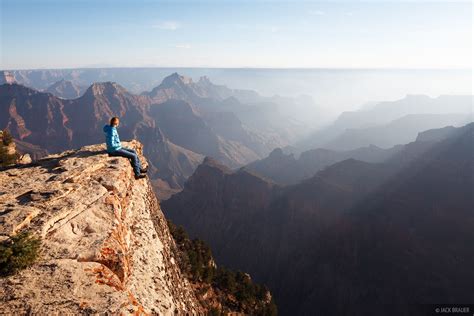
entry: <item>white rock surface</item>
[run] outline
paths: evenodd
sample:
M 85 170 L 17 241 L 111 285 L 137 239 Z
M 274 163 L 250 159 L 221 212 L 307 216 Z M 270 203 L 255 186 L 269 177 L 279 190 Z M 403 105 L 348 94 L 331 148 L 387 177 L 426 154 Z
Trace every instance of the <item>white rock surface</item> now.
M 45 158 L 33 164 L 18 166 L 0 172 L 0 235 L 3 239 L 24 229 L 42 237 L 41 257 L 34 265 L 12 276 L 0 279 L 0 314 L 31 314 L 50 315 L 79 314 L 155 314 L 164 315 L 203 314 L 202 309 L 189 283 L 182 275 L 171 252 L 173 241 L 158 202 L 147 179 L 135 180 L 130 165 L 126 158 L 108 157 L 104 145 L 94 145 Z M 141 153 L 141 144 L 134 141 L 126 144 Z
M 28 153 L 23 155 L 18 159 L 18 163 L 21 164 L 27 164 L 32 163 L 32 161 L 31 157 Z

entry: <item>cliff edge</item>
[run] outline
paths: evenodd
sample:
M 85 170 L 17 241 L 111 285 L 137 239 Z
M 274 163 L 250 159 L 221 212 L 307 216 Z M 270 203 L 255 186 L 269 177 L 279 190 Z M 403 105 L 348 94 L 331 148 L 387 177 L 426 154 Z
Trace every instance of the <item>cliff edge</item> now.
M 160 207 L 148 179 L 135 180 L 128 159 L 106 155 L 104 145 L 94 145 L 48 157 L 31 164 L 6 168 L 0 172 L 0 239 L 4 240 L 25 230 L 41 238 L 40 256 L 31 266 L 15 274 L 0 278 L 0 314 L 91 314 L 95 313 L 116 314 L 158 314 L 162 315 L 203 314 L 204 310 L 199 302 L 189 281 L 183 276 L 173 253 L 175 245 Z M 135 141 L 125 144 L 141 154 L 143 145 Z

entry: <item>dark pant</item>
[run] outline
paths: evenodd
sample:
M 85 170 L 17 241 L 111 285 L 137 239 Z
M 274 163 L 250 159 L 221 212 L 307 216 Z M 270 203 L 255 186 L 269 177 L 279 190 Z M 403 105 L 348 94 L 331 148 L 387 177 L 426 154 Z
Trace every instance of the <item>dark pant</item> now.
M 141 164 L 138 156 L 135 150 L 128 148 L 122 148 L 120 149 L 119 149 L 109 153 L 110 156 L 117 156 L 124 157 L 129 159 L 133 168 L 135 175 L 139 175 L 140 174 Z

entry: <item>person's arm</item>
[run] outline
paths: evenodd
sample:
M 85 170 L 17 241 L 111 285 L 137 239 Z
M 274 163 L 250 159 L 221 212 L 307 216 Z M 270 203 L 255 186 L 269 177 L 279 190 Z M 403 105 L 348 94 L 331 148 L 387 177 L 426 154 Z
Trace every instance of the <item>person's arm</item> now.
M 113 139 L 113 145 L 115 149 L 119 149 L 121 148 L 121 144 L 117 129 L 115 127 L 113 130 L 112 141 Z

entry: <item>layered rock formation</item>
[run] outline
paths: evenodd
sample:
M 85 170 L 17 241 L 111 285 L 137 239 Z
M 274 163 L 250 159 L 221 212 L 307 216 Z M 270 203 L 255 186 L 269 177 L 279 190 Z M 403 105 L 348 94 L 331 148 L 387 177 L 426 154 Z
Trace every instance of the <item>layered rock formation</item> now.
M 182 225 L 189 233 L 209 243 L 218 261 L 233 268 L 249 271 L 256 280 L 268 284 L 278 304 L 280 315 L 425 315 L 419 309 L 424 304 L 460 304 L 474 300 L 472 286 L 474 279 L 473 267 L 474 209 L 474 122 L 460 128 L 429 131 L 420 135 L 418 141 L 406 145 L 383 163 L 371 163 L 348 159 L 327 167 L 310 178 L 283 188 L 244 169 L 233 171 L 209 159 L 205 160 L 185 184 L 184 190 L 163 203 L 164 212 L 174 223 Z
M 134 138 L 138 139 L 145 144 L 145 155 L 149 158 L 150 170 L 150 176 L 155 182 L 160 181 L 173 189 L 179 189 L 185 178 L 191 174 L 202 159 L 196 159 L 199 155 L 170 143 L 161 141 L 161 131 L 155 126 L 155 122 L 147 116 L 145 106 L 148 104 L 146 98 L 130 94 L 122 87 L 114 83 L 108 82 L 92 84 L 82 97 L 72 100 L 66 100 L 16 84 L 0 86 L 0 127 L 8 129 L 13 135 L 21 153 L 28 153 L 35 159 L 42 157 L 48 152 L 53 153 L 104 141 L 102 126 L 107 123 L 111 116 L 121 116 L 120 136 L 124 140 Z M 156 156 L 156 149 L 175 152 L 181 159 L 163 161 L 163 155 Z M 168 169 L 184 170 L 184 174 L 180 173 L 169 175 Z M 157 169 L 158 163 L 163 172 Z M 156 146 L 157 142 L 163 146 Z
M 121 118 L 120 133 L 121 139 L 137 139 L 145 145 L 145 152 L 150 164 L 150 177 L 161 198 L 167 198 L 173 193 L 181 190 L 185 180 L 191 175 L 204 156 L 210 156 L 233 168 L 237 168 L 268 155 L 273 148 L 288 146 L 303 130 L 307 131 L 307 126 L 294 117 L 295 109 L 316 108 L 311 99 L 273 97 L 264 97 L 253 91 L 230 89 L 225 86 L 213 84 L 207 77 L 201 77 L 196 83 L 190 78 L 174 73 L 168 76 L 155 88 L 139 95 L 131 93 L 121 85 L 110 81 L 92 83 L 77 79 L 82 73 L 56 72 L 36 72 L 41 80 L 27 71 L 15 71 L 10 73 L 0 72 L 0 93 L 0 128 L 9 130 L 16 140 L 23 142 L 22 150 L 35 159 L 42 155 L 41 150 L 54 153 L 104 141 L 102 128 L 113 115 Z M 155 155 L 157 143 L 173 155 Z M 166 142 L 161 141 L 161 134 L 166 138 Z M 169 170 L 179 170 L 172 175 Z M 90 86 L 83 92 L 86 84 Z M 89 79 L 96 77 L 93 73 Z M 130 73 L 127 78 L 134 75 Z
M 159 100 L 147 95 L 134 95 L 118 84 L 113 82 L 93 83 L 81 97 L 70 100 L 57 97 L 50 93 L 41 92 L 15 83 L 0 85 L 0 128 L 8 129 L 16 139 L 24 144 L 22 150 L 36 158 L 42 154 L 34 147 L 53 153 L 103 141 L 102 127 L 113 116 L 121 117 L 120 134 L 122 139 L 137 139 L 145 144 L 145 155 L 149 158 L 150 174 L 156 189 L 167 188 L 164 194 L 160 194 L 160 198 L 167 198 L 172 193 L 180 190 L 185 181 L 203 159 L 202 154 L 211 156 L 233 167 L 241 166 L 267 154 L 272 145 L 267 148 L 265 139 L 247 131 L 238 119 L 230 111 L 222 114 L 218 111 L 205 115 L 196 109 L 194 105 L 182 100 L 194 99 L 201 100 L 197 92 L 191 89 L 189 98 L 185 98 L 179 92 L 192 83 L 175 74 L 165 79 L 160 89 L 177 80 L 176 84 L 165 89 L 174 97 L 160 104 L 156 104 Z M 157 155 L 157 142 L 161 151 L 175 153 L 169 157 L 178 159 L 167 159 L 167 154 Z M 178 173 L 170 173 L 170 170 L 178 170 Z M 203 87 L 197 89 L 204 93 Z
M 243 168 L 250 170 L 279 184 L 286 185 L 296 184 L 315 175 L 319 170 L 336 163 L 348 159 L 354 159 L 366 162 L 376 163 L 380 163 L 385 161 L 403 149 L 404 145 L 398 145 L 388 149 L 384 149 L 371 145 L 372 146 L 362 147 L 354 150 L 342 151 L 338 151 L 321 148 L 314 149 L 303 152 L 299 158 L 295 158 L 294 153 L 285 154 L 281 148 L 274 149 L 268 157 L 248 164 Z
M 45 158 L 33 164 L 9 168 L 0 172 L 0 233 L 3 239 L 24 230 L 42 238 L 41 257 L 30 267 L 14 275 L 0 279 L 0 314 L 87 314 L 96 313 L 119 314 L 196 314 L 205 312 L 198 301 L 191 285 L 182 275 L 172 251 L 174 244 L 165 219 L 148 180 L 135 180 L 129 163 L 125 158 L 110 157 L 105 153 L 103 145 L 92 145 Z M 142 152 L 141 144 L 137 142 L 125 144 Z

